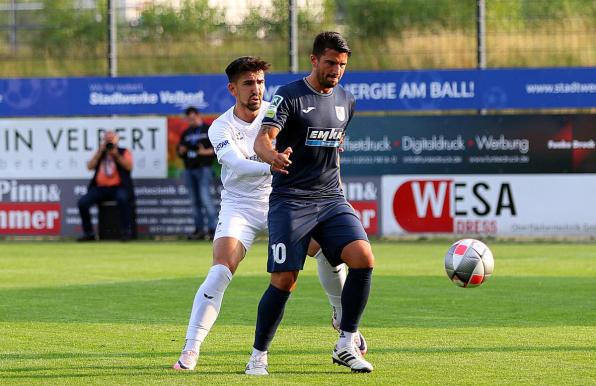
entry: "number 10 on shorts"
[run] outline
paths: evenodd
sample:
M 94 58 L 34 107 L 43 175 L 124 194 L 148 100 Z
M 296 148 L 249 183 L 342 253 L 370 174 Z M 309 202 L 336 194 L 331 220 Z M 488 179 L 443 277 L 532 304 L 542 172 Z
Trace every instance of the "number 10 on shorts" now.
M 276 244 L 272 244 L 271 247 L 273 256 L 275 263 L 282 264 L 286 261 L 286 247 L 284 243 L 278 243 Z

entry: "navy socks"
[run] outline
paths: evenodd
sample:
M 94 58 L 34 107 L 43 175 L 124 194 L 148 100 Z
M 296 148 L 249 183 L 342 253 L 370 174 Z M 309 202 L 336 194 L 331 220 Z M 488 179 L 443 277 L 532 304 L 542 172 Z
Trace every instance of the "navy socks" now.
M 258 350 L 263 351 L 267 351 L 270 344 L 281 321 L 284 313 L 285 305 L 291 293 L 277 288 L 270 284 L 261 299 L 258 308 L 258 312 L 254 343 L 253 347 Z
M 341 331 L 356 332 L 363 312 L 368 300 L 371 284 L 372 268 L 354 269 L 350 268 L 342 292 L 341 301 L 343 312 L 340 327 Z
M 341 330 L 349 332 L 356 332 L 363 312 L 367 303 L 371 286 L 372 268 L 364 268 L 362 269 L 349 269 L 345 284 L 342 293 L 341 300 L 343 312 L 342 318 L 340 326 Z M 264 293 L 259 303 L 255 336 L 253 347 L 260 351 L 267 351 L 271 342 L 282 319 L 284 313 L 285 305 L 291 293 L 277 288 L 270 284 Z

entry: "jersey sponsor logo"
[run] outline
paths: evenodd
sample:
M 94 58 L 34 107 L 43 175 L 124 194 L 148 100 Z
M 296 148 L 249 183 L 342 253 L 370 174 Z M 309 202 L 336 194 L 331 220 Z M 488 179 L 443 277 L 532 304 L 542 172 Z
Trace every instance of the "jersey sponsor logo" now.
M 302 112 L 306 114 L 315 109 L 317 108 L 315 107 L 310 106 L 304 109 L 302 109 Z
M 221 142 L 216 146 L 215 151 L 216 152 L 217 152 L 229 145 L 229 141 L 227 140 L 223 140 L 225 141 Z
M 343 133 L 343 128 L 327 128 L 309 127 L 307 133 L 306 144 L 307 146 L 330 147 L 339 147 Z
M 346 117 L 346 112 L 344 106 L 335 106 L 335 110 L 337 119 L 342 122 L 345 121 Z
M 272 100 L 265 114 L 266 118 L 274 118 L 276 114 L 277 109 L 283 100 L 283 97 L 279 96 L 280 95 L 275 95 Z

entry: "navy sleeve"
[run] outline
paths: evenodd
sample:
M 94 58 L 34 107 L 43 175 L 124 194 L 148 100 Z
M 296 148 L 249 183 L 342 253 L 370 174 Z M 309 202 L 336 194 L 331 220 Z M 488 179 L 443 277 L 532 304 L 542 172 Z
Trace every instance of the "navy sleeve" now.
M 286 87 L 281 87 L 274 96 L 265 114 L 263 121 L 263 125 L 271 125 L 276 127 L 281 130 L 283 129 L 287 122 L 289 117 L 293 113 L 292 101 Z

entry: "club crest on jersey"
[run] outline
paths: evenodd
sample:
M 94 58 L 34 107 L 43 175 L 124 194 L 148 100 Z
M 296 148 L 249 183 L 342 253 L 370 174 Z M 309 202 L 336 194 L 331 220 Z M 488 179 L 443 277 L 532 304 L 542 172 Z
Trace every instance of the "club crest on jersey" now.
M 346 117 L 346 114 L 344 106 L 335 106 L 335 110 L 337 119 L 342 122 L 345 121 Z
M 339 147 L 343 133 L 343 128 L 329 128 L 309 127 L 307 133 L 306 144 L 307 146 L 328 147 Z
M 283 100 L 283 97 L 279 96 L 280 95 L 275 95 L 272 100 L 265 114 L 266 118 L 274 118 L 276 114 L 277 109 Z

